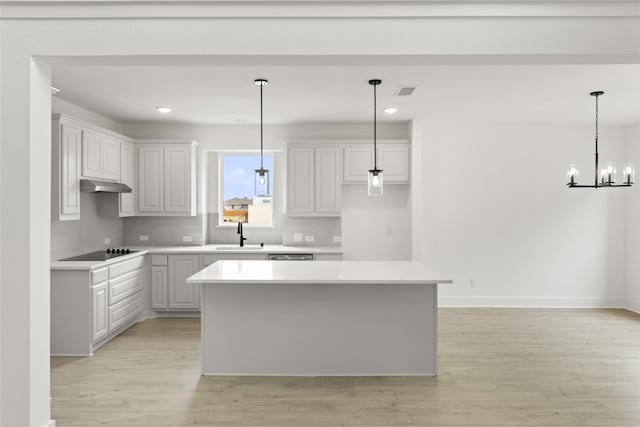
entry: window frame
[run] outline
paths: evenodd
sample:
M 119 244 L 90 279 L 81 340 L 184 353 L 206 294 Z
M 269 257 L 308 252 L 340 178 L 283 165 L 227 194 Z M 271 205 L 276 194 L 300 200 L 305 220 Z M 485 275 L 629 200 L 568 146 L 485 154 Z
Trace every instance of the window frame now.
M 224 222 L 224 189 L 224 156 L 260 156 L 260 150 L 222 150 L 217 152 L 218 174 L 218 180 L 217 184 L 218 188 L 218 199 L 217 203 L 218 215 L 218 223 L 215 228 L 229 228 L 236 227 L 237 223 Z M 276 166 L 275 151 L 271 151 L 263 150 L 263 156 L 271 156 L 270 182 L 272 202 L 272 224 L 253 224 L 243 223 L 243 227 L 256 228 L 274 228 L 275 205 L 273 201 L 276 196 L 275 175 L 274 171 Z

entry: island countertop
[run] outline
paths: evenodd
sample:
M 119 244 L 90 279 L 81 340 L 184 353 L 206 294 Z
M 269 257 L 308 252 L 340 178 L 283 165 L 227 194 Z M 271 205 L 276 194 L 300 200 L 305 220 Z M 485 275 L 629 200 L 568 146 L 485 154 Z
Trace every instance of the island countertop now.
M 188 278 L 187 283 L 219 284 L 375 284 L 449 284 L 454 282 L 423 263 L 416 261 L 315 261 L 311 262 L 295 261 L 257 261 L 220 260 Z

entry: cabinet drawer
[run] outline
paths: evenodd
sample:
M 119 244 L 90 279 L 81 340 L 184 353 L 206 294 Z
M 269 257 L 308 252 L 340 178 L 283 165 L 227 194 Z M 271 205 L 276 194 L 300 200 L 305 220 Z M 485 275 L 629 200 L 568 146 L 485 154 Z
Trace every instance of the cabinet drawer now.
M 120 276 L 116 279 L 109 281 L 109 305 L 114 304 L 131 295 L 136 293 L 144 288 L 144 270 L 141 268 Z
M 109 331 L 113 331 L 124 325 L 130 321 L 138 317 L 143 311 L 143 292 L 139 292 L 109 307 Z
M 123 274 L 136 270 L 140 268 L 144 265 L 144 256 L 139 256 L 132 259 L 113 265 L 109 267 L 109 278 L 114 279 Z
M 95 270 L 94 270 L 90 272 L 90 276 L 91 284 L 96 284 L 102 282 L 107 281 L 109 277 L 109 269 L 107 267 Z
M 168 264 L 168 259 L 167 255 L 151 255 L 151 265 L 156 266 L 164 266 Z

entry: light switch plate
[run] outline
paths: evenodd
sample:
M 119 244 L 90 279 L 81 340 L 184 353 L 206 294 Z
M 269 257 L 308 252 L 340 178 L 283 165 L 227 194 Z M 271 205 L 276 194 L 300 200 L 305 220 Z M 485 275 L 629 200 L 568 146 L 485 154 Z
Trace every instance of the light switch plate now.
M 110 238 L 109 237 L 105 237 L 104 239 L 104 243 L 105 245 L 109 245 L 111 242 Z
M 314 242 L 314 236 L 312 235 L 307 235 L 305 236 L 304 237 L 304 241 L 307 242 Z
M 147 241 L 149 240 L 149 236 L 147 235 L 139 235 L 139 241 Z
M 192 242 L 192 236 L 190 235 L 183 235 L 182 240 L 184 242 Z
M 303 240 L 303 233 L 294 233 L 293 236 L 294 242 L 302 242 Z
M 340 242 L 342 241 L 342 237 L 340 236 L 333 236 L 333 242 Z

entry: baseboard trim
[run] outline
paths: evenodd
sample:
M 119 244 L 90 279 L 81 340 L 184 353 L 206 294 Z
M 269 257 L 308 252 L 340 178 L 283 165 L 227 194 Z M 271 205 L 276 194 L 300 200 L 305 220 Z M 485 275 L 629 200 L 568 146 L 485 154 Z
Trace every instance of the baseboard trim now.
M 628 302 L 622 298 L 511 298 L 507 297 L 503 298 L 499 297 L 440 297 L 438 300 L 439 307 L 492 307 L 496 308 L 500 307 L 505 308 L 627 308 Z M 640 304 L 636 307 L 640 308 Z
M 191 312 L 169 311 L 165 312 L 153 312 L 145 318 L 148 319 L 159 318 L 201 318 L 201 312 Z
M 49 420 L 41 427 L 55 427 L 56 425 L 56 421 L 54 420 Z
M 640 301 L 632 299 L 627 299 L 624 308 L 635 313 L 640 314 Z

